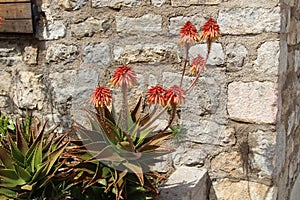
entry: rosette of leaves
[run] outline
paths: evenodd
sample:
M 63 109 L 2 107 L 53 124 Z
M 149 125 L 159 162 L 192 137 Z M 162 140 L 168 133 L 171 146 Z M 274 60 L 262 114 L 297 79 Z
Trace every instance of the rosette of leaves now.
M 8 131 L 5 140 L 1 140 L 0 153 L 0 194 L 4 195 L 9 198 L 28 199 L 32 199 L 37 198 L 44 199 L 48 197 L 51 199 L 55 192 L 55 187 L 54 180 L 58 175 L 58 171 L 65 161 L 60 159 L 68 143 L 66 137 L 68 133 L 62 134 L 58 134 L 54 132 L 55 128 L 47 131 L 45 122 L 42 126 L 36 118 L 25 116 L 27 117 L 20 122 L 16 119 L 15 126 L 15 134 Z
M 79 160 L 78 164 L 71 168 L 76 171 L 77 175 L 74 179 L 73 195 L 72 196 L 76 194 L 77 200 L 81 195 L 81 199 L 87 199 L 86 195 L 91 194 L 92 191 L 103 196 L 96 199 L 136 199 L 152 199 L 158 195 L 156 181 L 164 177 L 151 170 L 151 166 L 157 162 L 162 161 L 157 157 L 170 153 L 170 149 L 164 147 L 159 143 L 170 137 L 173 133 L 165 130 L 161 131 L 155 131 L 156 127 L 150 125 L 152 121 L 150 114 L 141 115 L 141 105 L 142 99 L 140 98 L 136 106 L 130 113 L 128 112 L 126 119 L 126 125 L 127 129 L 121 128 L 124 122 L 115 112 L 114 107 L 110 110 L 105 105 L 96 107 L 97 113 L 87 109 L 91 126 L 91 130 L 79 125 L 74 126 L 79 139 L 70 142 L 74 144 L 68 151 L 69 154 Z

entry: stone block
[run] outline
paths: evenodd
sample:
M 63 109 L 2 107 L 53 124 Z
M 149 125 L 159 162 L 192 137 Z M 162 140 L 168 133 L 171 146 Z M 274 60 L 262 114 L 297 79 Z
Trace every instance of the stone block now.
M 218 155 L 214 157 L 211 161 L 211 170 L 215 172 L 215 173 L 219 173 L 221 172 L 226 173 L 227 177 L 229 175 L 232 177 L 239 177 L 243 175 L 243 164 L 242 155 L 238 152 L 223 152 Z
M 245 61 L 247 57 L 248 53 L 248 51 L 245 46 L 241 44 L 231 43 L 226 46 L 227 68 L 228 71 L 236 71 L 241 70 L 244 65 L 245 65 Z
M 143 43 L 141 44 L 131 45 L 119 46 L 115 46 L 114 49 L 114 60 L 119 62 L 120 63 L 135 63 L 139 62 L 154 63 L 178 63 L 180 62 L 179 51 L 177 45 L 175 44 L 170 43 L 158 44 Z
M 156 6 L 157 7 L 161 7 L 166 1 L 167 0 L 151 0 L 152 5 Z
M 85 44 L 83 47 L 83 63 L 88 64 L 98 64 L 98 65 L 107 67 L 111 62 L 110 47 L 105 43 L 97 43 L 95 44 Z
M 277 91 L 276 84 L 271 82 L 260 82 L 256 81 L 252 82 L 241 82 L 233 82 L 228 85 L 228 98 L 227 107 L 230 118 L 239 121 L 254 123 L 268 123 L 272 124 L 275 123 L 277 111 Z
M 208 192 L 209 184 L 207 170 L 202 168 L 180 167 L 169 177 L 167 182 L 163 186 L 158 200 L 204 200 L 208 198 Z
M 217 21 L 220 27 L 221 33 L 226 34 L 238 35 L 245 34 L 256 34 L 264 32 L 274 32 L 279 33 L 280 29 L 280 7 L 276 7 L 271 9 L 257 8 L 232 8 L 220 10 L 219 15 Z M 237 20 L 242 19 L 244 20 Z
M 174 6 L 184 6 L 188 7 L 186 6 L 197 5 L 216 5 L 222 2 L 222 0 L 184 0 L 186 1 L 178 0 L 171 0 L 171 5 Z
M 22 57 L 20 51 L 17 47 L 9 45 L 10 44 L 4 44 L 4 43 L 2 44 L 6 46 L 4 47 L 0 47 L 0 65 L 5 66 L 12 66 L 16 64 L 21 62 L 22 61 Z
M 276 76 L 278 75 L 279 61 L 279 52 L 280 54 L 279 47 L 279 41 L 269 41 L 271 42 L 266 42 L 261 45 L 257 50 L 258 54 L 257 58 L 254 62 L 254 69 L 259 72 L 263 74 L 271 75 Z
M 221 44 L 219 43 L 212 43 L 210 53 L 208 58 L 206 64 L 211 65 L 220 65 L 224 64 L 225 60 L 225 57 L 223 49 Z M 207 54 L 207 44 L 198 44 L 193 46 L 192 46 L 189 51 L 189 56 L 191 59 L 192 60 L 193 58 L 198 56 L 199 53 L 203 58 L 206 58 Z
M 136 18 L 121 16 L 116 16 L 116 26 L 117 32 L 126 33 L 136 33 L 147 32 L 148 35 L 148 32 L 161 32 L 162 30 L 162 17 L 161 15 L 147 14 L 146 15 Z
M 29 65 L 33 65 L 37 64 L 38 49 L 37 47 L 27 46 L 24 49 L 23 57 L 23 61 L 27 64 Z
M 60 0 L 59 4 L 60 4 L 63 9 L 67 11 L 77 10 L 81 8 L 86 5 L 87 1 L 88 0 Z
M 259 130 L 255 132 L 250 132 L 248 136 L 248 141 L 250 150 L 253 154 L 253 158 L 250 159 L 252 164 L 253 169 L 257 169 L 257 170 L 261 176 L 265 176 L 267 177 L 272 175 L 274 171 L 274 165 L 273 165 L 276 148 L 276 134 L 275 132 Z
M 300 196 L 300 189 L 299 191 L 300 185 L 300 176 L 298 173 L 298 175 L 292 187 L 292 188 L 289 200 L 298 200 Z
M 103 31 L 104 31 L 104 29 L 103 27 L 106 21 L 105 19 L 97 19 L 93 17 L 90 17 L 84 21 L 77 24 L 72 24 L 71 27 L 71 32 L 73 36 L 77 38 L 90 37 L 94 35 L 95 33 L 99 33 Z
M 23 109 L 34 109 L 41 110 L 43 107 L 45 98 L 44 87 L 42 83 L 41 84 L 42 75 L 36 75 L 32 72 L 25 71 L 21 71 L 18 75 L 18 80 L 14 90 L 14 101 L 18 107 L 18 108 Z
M 228 179 L 223 179 L 223 180 L 216 182 L 213 183 L 213 188 L 217 199 L 224 200 L 222 199 L 239 200 L 272 200 L 273 188 L 263 184 L 253 182 L 243 181 L 231 181 Z
M 53 44 L 47 48 L 46 55 L 46 62 L 48 63 L 52 62 L 59 63 L 69 63 L 77 59 L 78 57 L 78 50 L 77 46 L 73 45 L 57 44 Z
M 0 95 L 0 108 L 7 108 L 10 104 L 10 100 L 9 96 Z
M 142 2 L 142 0 L 92 0 L 92 7 L 95 8 L 107 7 L 120 8 L 121 6 L 125 6 L 130 7 L 140 5 Z
M 47 25 L 43 26 L 37 26 L 36 37 L 40 40 L 56 40 L 65 37 L 66 33 L 66 28 L 62 21 L 55 21 L 51 22 L 49 21 Z
M 0 74 L 0 94 L 5 95 L 10 93 L 11 87 L 13 83 L 12 81 L 12 77 L 10 73 L 3 71 Z

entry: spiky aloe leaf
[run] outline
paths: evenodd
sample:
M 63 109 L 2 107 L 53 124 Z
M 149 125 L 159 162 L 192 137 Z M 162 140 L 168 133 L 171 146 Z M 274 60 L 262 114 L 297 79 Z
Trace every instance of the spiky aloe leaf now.
M 9 169 L 13 168 L 13 161 L 10 156 L 9 154 L 10 153 L 6 151 L 8 150 L 5 150 L 1 145 L 0 148 L 0 159 L 3 164 L 5 168 L 9 168 Z
M 144 183 L 144 177 L 143 170 L 138 162 L 126 162 L 122 164 L 125 166 L 133 172 L 138 178 L 142 186 Z
M 57 149 L 50 154 L 48 159 L 49 161 L 49 162 L 46 173 L 47 174 L 49 173 L 55 163 L 62 154 L 66 148 L 68 146 L 69 142 L 66 142 L 66 143 L 57 148 Z
M 5 195 L 7 197 L 12 198 L 16 198 L 17 196 L 17 192 L 14 191 L 10 189 L 4 188 L 0 188 L 0 194 Z
M 21 132 L 20 125 L 19 126 L 18 121 L 16 121 L 16 141 L 18 149 L 22 152 L 22 153 L 24 156 L 27 151 L 28 151 L 28 147 L 27 142 L 26 142 L 24 137 Z
M 32 177 L 30 173 L 25 169 L 21 167 L 20 166 L 15 164 L 14 167 L 15 170 L 19 177 L 23 179 L 24 181 L 28 182 L 30 181 Z
M 32 171 L 38 170 L 41 167 L 43 159 L 43 155 L 41 154 L 43 154 L 42 149 L 42 143 L 40 143 L 42 142 L 38 143 L 35 149 L 33 158 L 31 163 L 31 167 Z
M 11 155 L 15 162 L 18 162 L 16 163 L 24 167 L 24 164 L 25 158 L 21 151 L 20 151 L 16 145 L 12 140 L 9 133 L 8 135 L 7 133 L 7 136 L 10 148 L 11 148 Z
M 22 185 L 26 183 L 26 181 L 19 177 L 17 173 L 16 174 L 15 170 L 11 169 L 0 169 L 0 178 L 2 179 L 1 184 L 6 184 L 10 186 L 8 187 L 15 187 L 19 185 Z

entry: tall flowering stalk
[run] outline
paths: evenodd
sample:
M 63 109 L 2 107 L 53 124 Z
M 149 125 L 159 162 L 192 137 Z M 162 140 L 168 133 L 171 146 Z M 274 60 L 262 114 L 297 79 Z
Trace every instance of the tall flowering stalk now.
M 196 27 L 189 21 L 184 24 L 180 31 L 180 43 L 185 49 L 185 57 L 180 84 L 175 84 L 168 88 L 158 85 L 150 87 L 146 94 L 146 100 L 141 96 L 133 107 L 129 109 L 129 100 L 129 93 L 131 88 L 137 84 L 137 76 L 133 69 L 126 65 L 119 66 L 114 72 L 110 82 L 113 87 L 120 88 L 122 94 L 121 107 L 119 112 L 115 110 L 113 96 L 109 88 L 104 86 L 97 86 L 93 92 L 90 101 L 95 107 L 97 112 L 88 111 L 90 121 L 93 130 L 89 130 L 80 125 L 75 126 L 79 138 L 83 141 L 71 141 L 75 145 L 67 152 L 81 161 L 76 168 L 82 169 L 86 164 L 88 169 L 83 173 L 78 173 L 74 183 L 80 185 L 81 193 L 85 193 L 89 187 L 97 186 L 99 188 L 103 188 L 105 193 L 109 191 L 116 196 L 115 200 L 136 198 L 130 195 L 130 191 L 139 191 L 145 196 L 135 199 L 149 199 L 147 195 L 153 197 L 159 194 L 154 181 L 158 177 L 157 173 L 153 172 L 150 166 L 160 161 L 156 158 L 171 152 L 169 149 L 159 144 L 174 134 L 173 133 L 171 126 L 175 118 L 178 107 L 185 103 L 186 96 L 195 86 L 200 76 L 201 72 L 207 68 L 206 63 L 210 50 L 211 42 L 217 40 L 220 35 L 219 27 L 213 19 L 209 19 L 205 24 L 199 37 Z M 193 59 L 189 64 L 189 51 L 191 46 L 198 42 L 206 40 L 208 47 L 208 52 L 205 60 L 200 54 Z M 154 124 L 166 111 L 170 114 L 166 126 L 161 129 L 157 128 Z M 183 88 L 183 80 L 188 66 L 190 66 L 190 74 L 195 77 L 192 83 L 187 88 Z M 90 173 L 92 169 L 96 170 L 95 174 Z M 148 106 L 148 110 L 143 108 Z

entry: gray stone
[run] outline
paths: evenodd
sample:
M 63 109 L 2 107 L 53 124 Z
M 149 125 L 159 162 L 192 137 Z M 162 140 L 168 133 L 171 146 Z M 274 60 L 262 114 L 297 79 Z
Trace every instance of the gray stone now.
M 32 72 L 25 71 L 21 71 L 18 75 L 18 81 L 14 90 L 14 101 L 18 107 L 18 108 L 23 109 L 35 109 L 40 110 L 42 109 L 44 104 L 45 94 L 43 91 L 44 86 L 41 84 L 42 75 L 36 75 Z
M 96 64 L 107 67 L 109 65 L 110 65 L 111 60 L 110 55 L 110 47 L 105 43 L 98 43 L 96 44 L 87 44 L 83 46 L 83 62 L 86 64 Z
M 1 47 L 0 48 L 0 64 L 6 66 L 12 66 L 22 61 L 22 57 L 20 51 L 15 47 L 8 44 L 4 45 L 6 46 L 5 48 Z
M 276 75 L 278 74 L 279 60 L 279 41 L 269 41 L 271 42 L 266 42 L 261 45 L 258 49 L 258 54 L 257 58 L 254 62 L 254 69 L 259 72 L 265 74 L 272 75 Z
M 277 111 L 277 93 L 276 84 L 271 82 L 256 82 L 233 82 L 228 85 L 228 99 L 227 106 L 229 117 L 233 119 L 238 121 L 262 123 L 275 123 Z
M 299 191 L 300 185 L 300 176 L 298 175 L 295 182 L 294 181 L 294 185 L 292 187 L 291 194 L 289 199 L 292 200 L 298 200 L 300 196 L 300 189 Z
M 77 24 L 72 24 L 71 27 L 71 34 L 77 38 L 90 37 L 94 35 L 95 33 L 99 33 L 103 31 L 103 26 L 106 21 L 107 20 L 101 19 L 96 19 L 93 17 L 91 17 L 82 22 Z
M 182 165 L 197 167 L 201 167 L 204 165 L 206 157 L 209 155 L 201 149 L 192 148 L 192 147 L 184 145 L 180 143 L 179 142 L 179 146 L 175 148 L 175 152 L 172 153 L 172 156 L 173 164 L 175 167 L 179 167 Z
M 8 107 L 10 102 L 10 98 L 7 96 L 0 95 L 0 108 L 7 108 Z
M 68 63 L 74 61 L 78 56 L 78 50 L 77 46 L 73 45 L 57 44 L 53 44 L 55 45 L 52 45 L 47 48 L 46 57 L 46 62 L 48 63 L 52 62 L 59 63 Z
M 40 40 L 56 40 L 65 37 L 66 33 L 66 28 L 62 21 L 55 21 L 53 22 L 47 22 L 49 23 L 45 26 L 38 26 L 37 28 L 36 37 Z
M 29 65 L 33 65 L 37 64 L 38 48 L 36 47 L 30 46 L 26 46 L 24 49 L 23 57 L 23 61 L 27 64 Z
M 202 168 L 184 167 L 180 167 L 169 177 L 167 182 L 163 186 L 160 193 L 159 200 L 203 200 L 208 198 L 207 190 L 209 186 L 207 170 Z
M 165 0 L 151 0 L 152 5 L 159 7 L 160 7 L 167 1 Z
M 221 33 L 226 34 L 240 35 L 241 34 L 256 34 L 264 32 L 274 32 L 279 33 L 280 29 L 280 7 L 276 7 L 272 9 L 254 8 L 243 8 L 245 9 L 238 8 L 224 9 L 219 12 L 219 16 L 217 21 L 220 27 Z M 242 19 L 244 20 L 237 20 Z
M 174 6 L 183 6 L 200 5 L 216 5 L 222 2 L 222 0 L 184 0 L 186 1 L 178 0 L 171 0 L 171 5 Z
M 122 46 L 115 46 L 114 49 L 114 59 L 120 63 L 135 63 L 139 62 L 154 63 L 178 63 L 180 62 L 179 51 L 176 44 L 169 43 L 159 44 L 153 44 L 145 43 L 143 44 L 130 45 Z
M 248 52 L 248 51 L 245 46 L 241 44 L 231 43 L 226 46 L 227 65 L 227 70 L 230 71 L 234 71 L 241 70 L 245 63 L 245 59 L 247 58 Z
M 107 7 L 120 8 L 122 6 L 128 6 L 130 7 L 140 5 L 142 2 L 142 0 L 92 0 L 92 7 L 94 8 Z
M 9 94 L 10 90 L 11 90 L 12 82 L 13 81 L 12 78 L 11 74 L 7 72 L 3 71 L 0 74 L 0 94 L 4 95 Z
M 121 16 L 116 16 L 116 26 L 117 32 L 128 33 L 153 32 L 161 32 L 162 30 L 162 16 L 158 15 L 151 14 L 147 14 L 143 16 L 138 18 L 133 18 Z
M 206 19 L 201 15 L 203 14 L 196 14 L 198 15 L 188 16 L 190 17 L 181 16 L 171 17 L 170 20 L 169 31 L 171 34 L 178 35 L 178 40 L 179 38 L 179 36 L 181 28 L 182 28 L 187 21 L 190 21 L 197 29 L 199 34 L 201 30 L 201 28 L 206 21 Z
M 268 131 L 265 131 L 259 130 L 256 132 L 250 132 L 248 137 L 248 141 L 250 149 L 250 150 L 253 154 L 253 158 L 251 158 L 252 166 L 254 168 L 260 171 L 262 175 L 264 174 L 269 175 L 271 176 L 274 170 L 274 168 L 273 164 L 276 148 L 276 133 Z
M 223 49 L 221 44 L 219 43 L 212 43 L 210 53 L 208 58 L 206 64 L 211 65 L 220 65 L 224 64 L 225 60 L 225 57 Z M 190 59 L 191 60 L 196 57 L 197 57 L 199 53 L 203 58 L 206 58 L 207 54 L 207 44 L 199 44 L 192 46 L 189 51 L 189 55 Z

